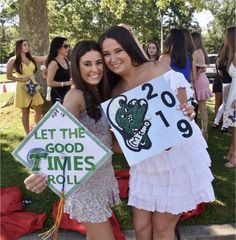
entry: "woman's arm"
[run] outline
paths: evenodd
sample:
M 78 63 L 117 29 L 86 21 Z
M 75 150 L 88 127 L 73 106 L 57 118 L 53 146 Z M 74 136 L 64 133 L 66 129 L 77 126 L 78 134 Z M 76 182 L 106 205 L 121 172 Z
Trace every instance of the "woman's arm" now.
M 48 66 L 47 73 L 47 85 L 50 87 L 58 87 L 71 86 L 72 84 L 72 80 L 68 81 L 60 82 L 58 82 L 54 80 L 56 73 L 58 69 L 58 65 L 56 61 L 52 60 Z
M 45 62 L 47 58 L 47 55 L 43 56 L 31 56 L 34 58 L 35 62 L 41 65 L 43 65 Z
M 193 120 L 196 114 L 194 110 L 194 107 L 190 105 L 188 105 L 187 100 L 187 96 L 185 88 L 179 88 L 178 87 L 177 92 L 178 90 L 177 97 L 180 103 L 179 107 L 183 112 L 184 115 L 188 116 L 190 120 Z
M 24 82 L 29 80 L 29 77 L 19 77 L 13 76 L 14 68 L 15 57 L 11 57 L 13 58 L 10 58 L 7 64 L 7 79 L 10 80 L 21 82 Z
M 171 63 L 170 55 L 168 54 L 163 54 L 165 55 L 161 55 L 159 59 L 160 62 L 168 65 L 169 67 Z
M 194 84 L 197 79 L 197 73 L 196 60 L 197 58 L 196 53 L 197 55 L 196 51 L 197 50 L 195 50 L 192 55 L 192 67 L 191 71 L 192 73 L 192 82 L 193 86 Z

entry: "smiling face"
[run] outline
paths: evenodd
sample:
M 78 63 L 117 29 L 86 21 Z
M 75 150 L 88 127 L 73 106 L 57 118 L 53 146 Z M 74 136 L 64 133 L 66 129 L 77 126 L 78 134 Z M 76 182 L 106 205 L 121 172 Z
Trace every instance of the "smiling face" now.
M 133 66 L 131 60 L 131 59 L 127 53 L 118 42 L 111 38 L 108 38 L 104 40 L 102 44 L 102 50 L 106 66 L 113 72 L 118 75 L 122 76 Z
M 103 64 L 102 57 L 99 51 L 91 50 L 86 53 L 81 57 L 79 63 L 79 67 L 82 80 L 88 84 L 93 85 L 97 85 L 102 80 L 103 74 Z

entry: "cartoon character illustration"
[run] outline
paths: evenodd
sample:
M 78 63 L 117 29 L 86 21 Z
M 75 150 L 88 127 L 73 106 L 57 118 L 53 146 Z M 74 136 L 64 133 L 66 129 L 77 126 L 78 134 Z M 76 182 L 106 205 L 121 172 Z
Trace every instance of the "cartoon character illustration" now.
M 121 95 L 111 100 L 108 106 L 107 111 L 107 115 L 109 120 L 111 124 L 122 136 L 124 140 L 126 145 L 130 150 L 135 151 L 140 151 L 143 149 L 151 149 L 152 144 L 148 135 L 148 132 L 151 126 L 151 122 L 145 119 L 145 117 L 148 107 L 148 102 L 144 99 L 133 99 L 128 102 L 126 96 Z
M 40 171 L 40 164 L 41 160 L 47 158 L 48 154 L 45 149 L 39 148 L 33 148 L 35 149 L 31 149 L 28 153 L 27 155 L 27 159 L 28 163 L 33 167 L 31 167 L 31 171 L 36 171 L 34 172 Z
M 236 120 L 236 110 L 233 110 L 233 114 L 228 116 L 228 120 L 229 119 L 234 123 Z

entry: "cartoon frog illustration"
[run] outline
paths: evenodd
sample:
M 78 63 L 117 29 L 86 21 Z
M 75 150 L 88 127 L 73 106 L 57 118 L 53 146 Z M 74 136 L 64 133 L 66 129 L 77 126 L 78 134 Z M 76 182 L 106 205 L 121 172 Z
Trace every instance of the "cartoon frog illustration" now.
M 127 96 L 121 95 L 113 99 L 112 99 L 108 106 L 107 111 L 107 115 L 110 122 L 113 127 L 120 132 L 124 140 L 126 145 L 130 150 L 135 151 L 140 151 L 143 149 L 151 149 L 152 144 L 148 135 L 148 132 L 151 126 L 151 122 L 145 119 L 145 117 L 148 107 L 148 102 L 144 99 L 133 99 L 127 102 Z

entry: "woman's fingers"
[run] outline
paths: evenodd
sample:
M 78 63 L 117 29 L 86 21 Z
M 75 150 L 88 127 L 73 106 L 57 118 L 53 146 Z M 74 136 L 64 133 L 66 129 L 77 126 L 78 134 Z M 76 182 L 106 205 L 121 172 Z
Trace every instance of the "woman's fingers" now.
M 47 186 L 47 183 L 45 183 L 45 184 L 34 187 L 34 192 L 38 194 L 44 191 Z
M 43 191 L 46 188 L 47 184 L 47 176 L 45 174 L 41 173 L 34 173 L 25 179 L 24 183 L 27 189 L 33 192 L 39 193 Z
M 194 112 L 194 107 L 191 105 L 186 104 L 188 103 L 182 103 L 181 105 L 180 103 L 179 109 L 181 109 L 183 111 L 184 115 L 188 116 L 190 120 L 193 120 L 196 115 L 195 110 Z

